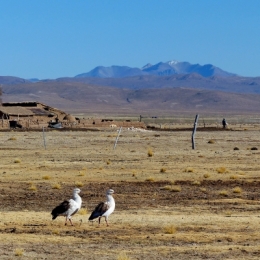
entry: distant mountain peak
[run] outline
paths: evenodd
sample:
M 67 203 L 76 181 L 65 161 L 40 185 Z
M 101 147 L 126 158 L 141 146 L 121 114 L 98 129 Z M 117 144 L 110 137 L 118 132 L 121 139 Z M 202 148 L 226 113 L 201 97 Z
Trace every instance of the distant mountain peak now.
M 142 67 L 142 70 L 146 69 L 154 65 L 150 64 L 152 63 L 148 63 Z
M 175 60 L 168 61 L 168 64 L 171 65 L 175 65 L 179 63 L 180 62 L 176 60 Z

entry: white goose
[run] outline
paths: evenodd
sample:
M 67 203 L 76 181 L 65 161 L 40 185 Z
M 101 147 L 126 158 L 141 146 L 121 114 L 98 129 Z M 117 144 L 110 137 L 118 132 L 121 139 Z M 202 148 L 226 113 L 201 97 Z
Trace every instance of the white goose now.
M 59 216 L 66 216 L 65 225 L 67 225 L 67 221 L 68 219 L 73 227 L 73 224 L 71 218 L 74 214 L 76 214 L 81 207 L 82 201 L 81 197 L 78 194 L 82 191 L 78 188 L 75 188 L 73 191 L 73 195 L 72 199 L 66 200 L 52 210 L 51 215 L 52 213 L 52 218 L 53 220 L 57 218 Z
M 115 201 L 112 195 L 114 192 L 113 188 L 106 191 L 107 200 L 108 201 L 99 203 L 94 210 L 89 218 L 89 220 L 94 220 L 92 219 L 98 218 L 99 225 L 100 225 L 100 221 L 102 217 L 105 217 L 105 220 L 108 227 L 108 217 L 112 214 L 115 209 Z

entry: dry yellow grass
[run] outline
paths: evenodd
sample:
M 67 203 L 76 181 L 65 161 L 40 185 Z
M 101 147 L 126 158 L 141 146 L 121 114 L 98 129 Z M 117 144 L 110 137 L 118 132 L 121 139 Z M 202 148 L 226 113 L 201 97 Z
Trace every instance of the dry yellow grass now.
M 154 154 L 153 150 L 150 148 L 149 148 L 147 153 L 148 157 L 152 157 Z
M 52 187 L 54 189 L 61 189 L 61 185 L 57 183 L 55 184 L 53 184 Z
M 184 171 L 186 172 L 193 173 L 194 171 L 195 170 L 191 167 L 187 167 Z
M 223 190 L 219 192 L 219 195 L 227 197 L 228 196 L 228 192 L 225 190 Z
M 14 255 L 17 256 L 21 257 L 22 256 L 24 255 L 24 249 L 20 248 L 16 248 L 14 251 Z
M 177 185 L 173 185 L 171 188 L 171 191 L 174 192 L 180 192 L 182 190 L 181 186 Z
M 241 193 L 242 191 L 243 190 L 239 187 L 235 187 L 235 189 L 234 187 L 232 191 L 234 192 L 232 193 Z
M 221 174 L 226 173 L 229 171 L 224 167 L 218 167 L 216 170 L 217 172 Z
M 117 260 L 130 260 L 131 258 L 127 256 L 128 255 L 124 252 L 120 252 L 118 256 L 117 255 Z
M 14 161 L 14 163 L 21 163 L 21 159 L 17 158 L 15 158 Z
M 175 234 L 177 231 L 176 227 L 173 225 L 168 225 L 163 228 L 163 232 L 166 234 Z
M 154 182 L 156 180 L 152 177 L 149 177 L 145 179 L 145 181 L 150 182 Z
M 197 180 L 196 180 L 191 183 L 194 185 L 201 185 L 201 182 Z
M 13 141 L 17 140 L 17 138 L 13 136 L 11 137 L 7 140 Z
M 21 259 L 46 259 L 46 252 L 50 252 L 53 259 L 65 258 L 69 256 L 73 259 L 100 259 L 104 257 L 108 260 L 117 259 L 119 252 L 127 249 L 127 257 L 134 259 L 190 259 L 202 257 L 209 259 L 236 259 L 240 256 L 246 259 L 258 259 L 260 235 L 257 186 L 259 181 L 258 153 L 245 149 L 260 142 L 259 130 L 249 131 L 223 131 L 210 132 L 197 131 L 198 150 L 192 151 L 190 145 L 190 132 L 160 132 L 160 138 L 154 138 L 155 131 L 142 132 L 137 136 L 129 131 L 124 132 L 122 139 L 118 144 L 117 149 L 113 151 L 113 141 L 107 138 L 108 132 L 100 131 L 93 132 L 89 131 L 70 132 L 64 131 L 47 132 L 48 148 L 39 147 L 39 132 L 16 132 L 17 142 L 5 142 L 13 133 L 0 134 L 1 150 L 1 163 L 0 186 L 3 197 L 11 197 L 7 200 L 3 199 L 1 207 L 0 237 L 1 241 L 0 254 L 7 259 L 15 259 L 14 251 L 17 246 L 25 249 Z M 83 183 L 82 192 L 83 206 L 92 209 L 102 200 L 106 189 L 112 187 L 115 191 L 116 209 L 109 219 L 110 226 L 106 227 L 103 219 L 99 228 L 97 223 L 88 223 L 88 213 L 79 213 L 73 216 L 74 227 L 64 225 L 64 217 L 59 217 L 51 222 L 50 210 L 62 200 L 70 197 L 75 184 L 75 178 Z M 166 234 L 162 228 L 172 223 L 179 228 L 174 234 Z M 216 169 L 223 165 L 234 174 L 217 174 Z M 155 158 L 148 158 L 146 152 L 150 144 L 156 152 Z M 233 188 L 240 185 L 240 178 L 245 184 L 241 193 L 234 193 Z M 19 203 L 22 198 L 27 198 L 30 204 L 22 210 Z M 37 187 L 37 196 L 28 190 L 29 182 Z M 212 138 L 219 140 L 217 145 L 209 145 L 206 141 Z M 203 180 L 203 186 L 192 185 L 194 179 Z M 51 186 L 57 182 L 63 189 L 54 191 Z M 190 166 L 196 170 L 191 174 L 182 171 Z M 12 160 L 17 157 L 21 158 L 22 164 L 14 164 Z M 163 174 L 159 172 L 161 166 L 167 167 L 167 171 Z M 144 180 L 150 176 L 157 181 L 151 182 Z M 43 179 L 45 175 L 51 176 L 51 182 Z M 240 149 L 239 153 L 232 149 L 236 144 Z M 85 172 L 86 177 L 78 177 L 80 171 Z M 105 165 L 108 158 L 112 161 L 110 166 Z M 210 179 L 204 177 L 205 172 L 210 174 Z M 134 172 L 139 179 L 131 177 Z M 100 171 L 100 166 L 104 166 L 104 170 Z M 239 179 L 230 179 L 234 175 Z M 46 201 L 51 195 L 53 199 Z M 249 200 L 252 196 L 256 200 Z M 90 245 L 86 251 L 86 244 Z M 106 252 L 104 256 L 99 252 Z M 223 195 L 218 194 L 225 190 Z M 97 246 L 103 250 L 97 250 Z
M 29 185 L 28 190 L 35 191 L 37 191 L 37 188 L 35 184 L 30 184 L 30 187 Z
M 50 180 L 52 178 L 48 175 L 45 175 L 41 178 L 45 180 Z
M 87 215 L 88 214 L 88 210 L 85 208 L 81 208 L 78 212 L 79 215 Z
M 84 184 L 80 181 L 76 181 L 75 184 L 75 186 L 81 188 L 79 187 L 83 187 Z

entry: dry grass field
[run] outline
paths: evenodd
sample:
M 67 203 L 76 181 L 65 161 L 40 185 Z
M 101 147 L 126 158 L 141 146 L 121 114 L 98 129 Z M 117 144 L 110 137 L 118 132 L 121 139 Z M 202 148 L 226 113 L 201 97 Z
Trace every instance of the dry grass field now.
M 220 131 L 196 131 L 196 150 L 191 150 L 191 131 L 136 131 L 123 129 L 115 149 L 113 149 L 118 129 L 97 129 L 97 131 L 60 131 L 56 130 L 45 132 L 46 150 L 44 146 L 42 132 L 26 132 L 18 131 L 0 132 L 1 169 L 0 174 L 1 203 L 0 236 L 1 241 L 0 250 L 1 259 L 116 259 L 120 260 L 137 259 L 260 259 L 260 207 L 259 203 L 260 171 L 259 161 L 260 153 L 260 131 L 258 126 L 246 125 L 242 127 L 230 126 L 232 130 Z M 64 226 L 64 217 L 59 217 L 52 222 L 50 212 L 57 204 L 70 197 L 74 186 L 80 187 L 83 204 L 83 210 L 73 217 L 75 226 Z M 107 228 L 103 219 L 99 228 L 97 222 L 89 223 L 87 219 L 97 203 L 105 199 L 105 191 L 109 188 L 115 189 L 116 210 L 109 218 L 110 226 Z

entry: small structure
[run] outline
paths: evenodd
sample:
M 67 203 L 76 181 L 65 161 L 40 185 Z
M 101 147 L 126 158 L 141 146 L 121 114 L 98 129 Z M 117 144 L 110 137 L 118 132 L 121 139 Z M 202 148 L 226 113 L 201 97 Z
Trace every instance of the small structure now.
M 5 128 L 23 128 L 21 127 L 30 128 L 36 128 L 48 125 L 53 122 L 57 123 L 53 118 L 64 118 L 67 114 L 62 111 L 39 102 L 30 101 L 28 102 L 23 102 L 3 103 L 0 107 L 0 119 L 2 119 L 2 127 Z M 61 122 L 57 125 L 53 123 L 54 128 L 61 128 Z

